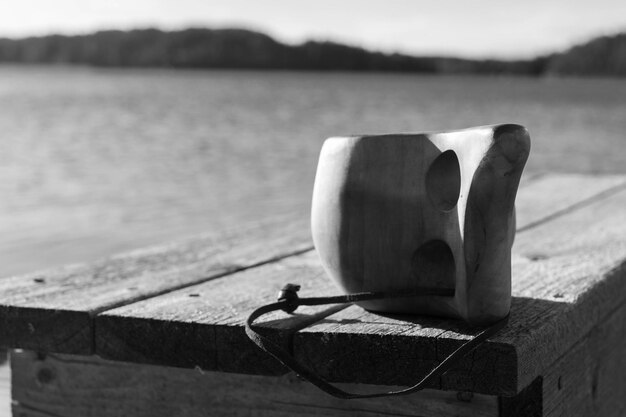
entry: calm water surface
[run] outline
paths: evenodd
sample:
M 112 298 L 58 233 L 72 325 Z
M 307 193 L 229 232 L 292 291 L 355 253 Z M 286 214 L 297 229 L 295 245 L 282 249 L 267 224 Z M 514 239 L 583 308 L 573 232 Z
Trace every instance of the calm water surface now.
M 215 231 L 294 210 L 307 217 L 318 152 L 325 137 L 345 134 L 443 130 L 505 122 L 519 123 L 529 127 L 534 144 L 526 172 L 550 171 L 599 173 L 626 172 L 626 81 L 608 80 L 440 77 L 273 72 L 217 72 L 150 70 L 105 70 L 59 67 L 0 67 L 0 275 L 18 273 L 58 264 L 88 260 L 130 248 L 203 232 Z

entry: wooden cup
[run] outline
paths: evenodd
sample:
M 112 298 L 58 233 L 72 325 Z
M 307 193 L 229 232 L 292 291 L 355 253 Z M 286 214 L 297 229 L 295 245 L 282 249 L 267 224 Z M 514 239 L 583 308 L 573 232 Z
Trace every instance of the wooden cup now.
M 472 325 L 484 325 L 505 317 L 509 313 L 511 296 L 511 248 L 515 231 L 514 202 L 520 178 L 529 153 L 530 141 L 527 130 L 520 125 L 507 124 L 438 133 L 340 137 L 326 139 L 321 152 L 314 187 L 312 209 L 312 232 L 315 245 L 325 270 L 344 292 L 412 290 L 421 287 L 454 288 L 454 297 L 426 296 L 387 299 L 360 303 L 361 307 L 378 312 L 424 314 L 464 319 Z

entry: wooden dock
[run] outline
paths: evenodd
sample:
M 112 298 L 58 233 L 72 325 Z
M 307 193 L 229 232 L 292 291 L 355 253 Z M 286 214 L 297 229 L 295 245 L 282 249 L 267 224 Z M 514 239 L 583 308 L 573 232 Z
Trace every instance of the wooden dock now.
M 14 415 L 97 416 L 295 415 L 406 415 L 539 416 L 620 416 L 626 414 L 626 360 L 626 176 L 557 175 L 533 177 L 522 184 L 517 197 L 517 235 L 513 251 L 513 304 L 510 321 L 504 331 L 476 350 L 426 391 L 402 398 L 348 401 L 331 398 L 295 377 L 249 342 L 243 331 L 243 320 L 253 309 L 274 299 L 276 291 L 287 281 L 302 284 L 302 297 L 337 293 L 320 266 L 310 241 L 308 219 L 297 216 L 110 258 L 99 262 L 0 280 L 0 338 L 10 347 L 24 350 L 12 354 Z M 288 348 L 301 361 L 330 380 L 363 389 L 409 385 L 476 332 L 456 321 L 421 317 L 375 315 L 352 305 L 330 308 L 303 308 L 291 317 L 281 312 L 266 317 L 267 333 Z

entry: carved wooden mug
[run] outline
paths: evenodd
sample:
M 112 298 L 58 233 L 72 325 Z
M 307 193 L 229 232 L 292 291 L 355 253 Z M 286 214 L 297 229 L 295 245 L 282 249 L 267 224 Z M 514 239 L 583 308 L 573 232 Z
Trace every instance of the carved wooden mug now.
M 511 248 L 515 231 L 514 202 L 521 175 L 529 153 L 530 141 L 527 130 L 520 125 L 506 124 L 438 133 L 337 137 L 326 140 L 321 152 L 314 186 L 312 210 L 312 232 L 315 245 L 325 270 L 344 292 L 403 291 L 426 287 L 454 288 L 454 297 L 426 296 L 387 299 L 358 303 L 364 308 L 379 312 L 425 314 L 463 319 L 473 325 L 488 324 L 507 316 L 511 300 Z

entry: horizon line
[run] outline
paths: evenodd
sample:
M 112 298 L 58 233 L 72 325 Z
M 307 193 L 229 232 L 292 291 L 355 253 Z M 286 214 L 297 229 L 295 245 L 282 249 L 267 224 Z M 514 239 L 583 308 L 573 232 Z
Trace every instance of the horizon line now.
M 418 58 L 455 59 L 471 61 L 497 61 L 506 62 L 529 61 L 547 58 L 567 51 L 577 46 L 584 45 L 597 39 L 608 38 L 626 34 L 626 28 L 595 35 L 574 43 L 567 47 L 557 50 L 521 57 L 474 56 L 443 52 L 439 54 L 422 54 L 398 50 L 386 50 L 334 39 L 330 37 L 326 38 L 309 37 L 297 42 L 292 42 L 284 40 L 269 31 L 250 25 L 216 25 L 190 24 L 182 26 L 167 28 L 147 24 L 128 28 L 116 27 L 104 27 L 91 30 L 53 30 L 40 33 L 13 36 L 0 34 L 0 39 L 16 41 L 37 38 L 44 38 L 57 36 L 72 37 L 93 35 L 102 32 L 125 32 L 153 30 L 165 33 L 171 33 L 197 29 L 204 30 L 238 30 L 256 33 L 269 37 L 278 43 L 289 46 L 300 46 L 309 42 L 326 43 L 331 43 L 364 50 L 373 53 L 381 53 L 387 55 L 400 55 Z

